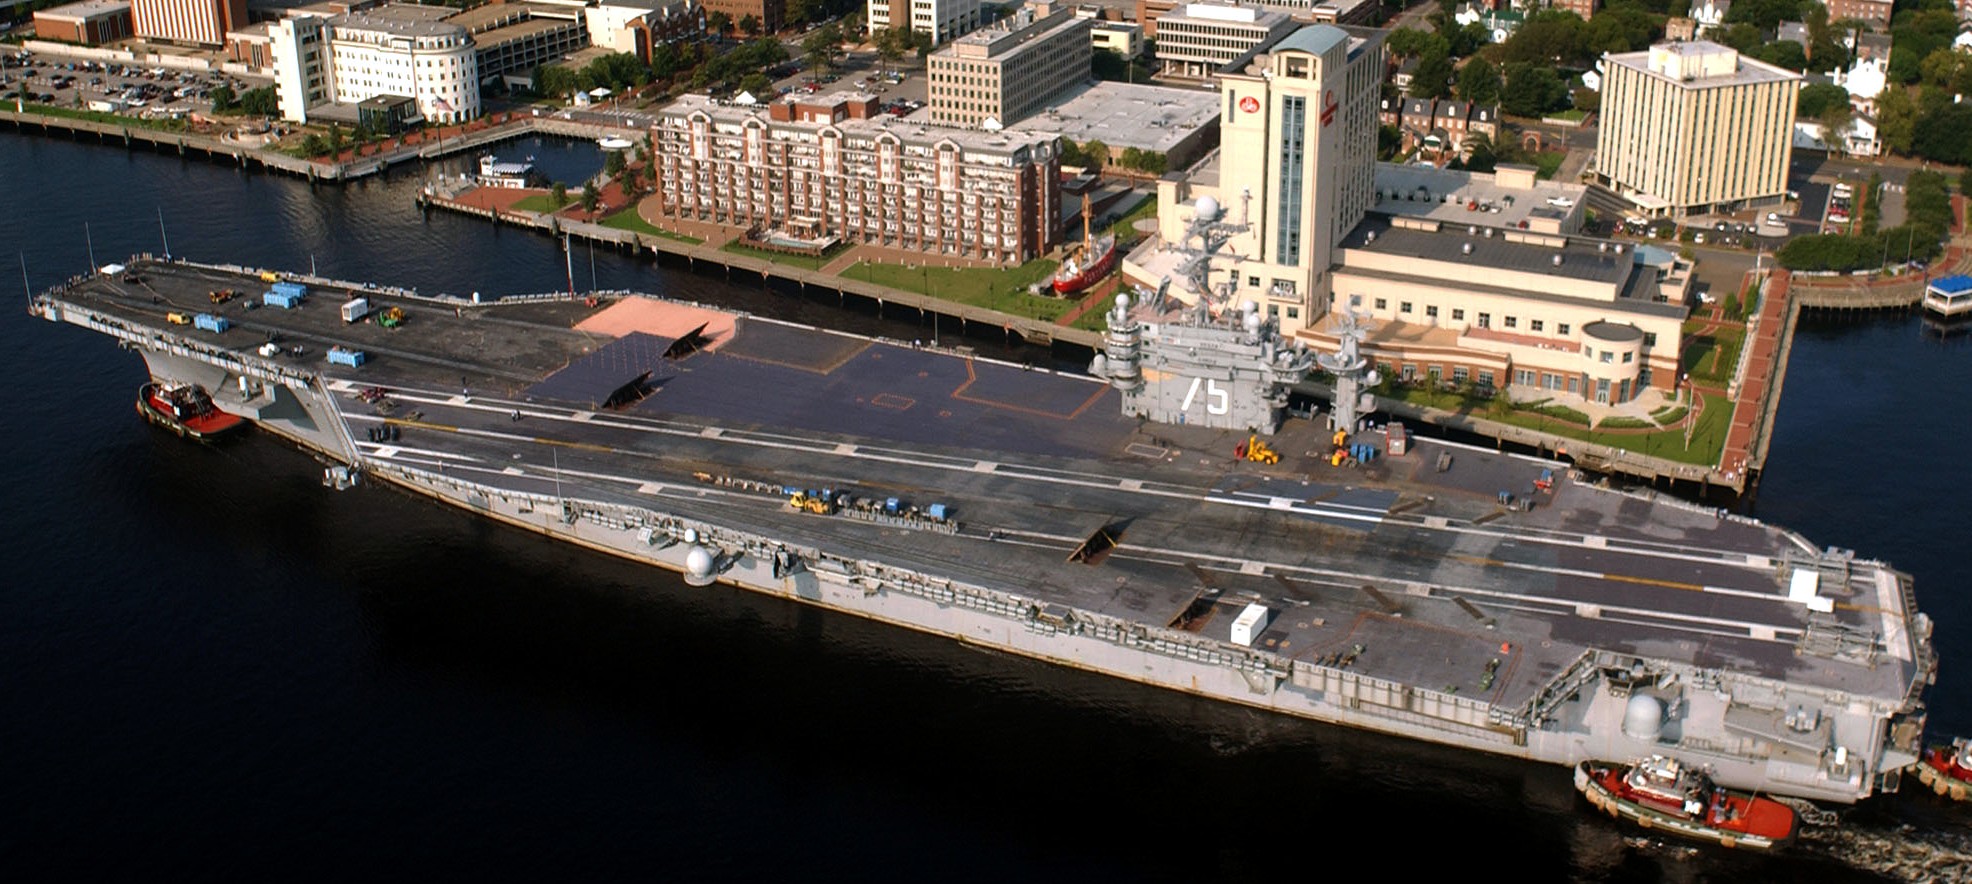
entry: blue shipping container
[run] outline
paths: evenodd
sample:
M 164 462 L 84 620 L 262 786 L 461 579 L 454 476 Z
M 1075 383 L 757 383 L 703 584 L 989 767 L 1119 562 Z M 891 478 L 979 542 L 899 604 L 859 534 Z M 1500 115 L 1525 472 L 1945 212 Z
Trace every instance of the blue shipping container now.
M 286 293 L 270 290 L 263 295 L 263 303 L 270 306 L 278 306 L 284 308 L 291 309 L 299 305 L 303 299 L 301 295 Z
M 360 367 L 366 360 L 366 354 L 362 351 L 352 350 L 339 347 L 332 347 L 328 352 L 327 358 L 329 363 L 346 365 L 352 367 Z
M 194 323 L 196 328 L 212 331 L 216 333 L 224 333 L 230 326 L 230 321 L 224 318 L 210 314 L 197 314 L 194 318 Z
M 271 286 L 272 290 L 284 294 L 292 295 L 298 298 L 307 296 L 307 287 L 303 284 L 291 282 L 276 282 Z

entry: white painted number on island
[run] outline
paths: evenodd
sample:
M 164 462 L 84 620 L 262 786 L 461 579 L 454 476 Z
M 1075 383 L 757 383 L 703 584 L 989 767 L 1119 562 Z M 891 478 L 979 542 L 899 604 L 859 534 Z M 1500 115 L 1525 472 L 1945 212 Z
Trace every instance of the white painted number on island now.
M 1180 412 L 1188 412 L 1198 397 L 1202 384 L 1206 391 L 1205 407 L 1206 413 L 1210 415 L 1225 415 L 1229 413 L 1229 395 L 1227 391 L 1219 387 L 1216 380 L 1194 378 L 1180 408 Z

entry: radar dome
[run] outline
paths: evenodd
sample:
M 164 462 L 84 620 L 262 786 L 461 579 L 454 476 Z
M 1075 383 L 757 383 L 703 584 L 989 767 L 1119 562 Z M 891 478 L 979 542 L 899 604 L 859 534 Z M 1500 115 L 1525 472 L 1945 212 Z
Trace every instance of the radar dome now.
M 1627 704 L 1622 730 L 1628 735 L 1641 739 L 1654 741 L 1660 737 L 1662 729 L 1664 708 L 1662 702 L 1654 697 L 1642 694 L 1633 694 Z
M 1221 207 L 1215 198 L 1209 195 L 1202 195 L 1195 201 L 1195 216 L 1198 220 L 1207 221 L 1215 221 L 1220 217 Z
M 1260 315 L 1256 312 L 1247 312 L 1244 317 L 1243 324 L 1244 328 L 1249 334 L 1256 333 L 1260 330 L 1262 322 Z
M 714 557 L 709 550 L 701 546 L 694 546 L 688 552 L 685 560 L 686 570 L 684 578 L 689 585 L 698 586 L 708 585 L 713 581 Z
M 1115 298 L 1115 306 L 1120 309 L 1127 310 L 1129 306 L 1129 295 L 1126 293 L 1118 293 Z

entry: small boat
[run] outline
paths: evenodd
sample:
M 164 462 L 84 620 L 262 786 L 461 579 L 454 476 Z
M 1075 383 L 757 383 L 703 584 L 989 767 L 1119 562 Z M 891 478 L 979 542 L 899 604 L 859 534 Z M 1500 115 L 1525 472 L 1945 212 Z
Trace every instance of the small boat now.
M 1798 816 L 1792 807 L 1773 799 L 1719 787 L 1703 772 L 1665 756 L 1654 755 L 1629 765 L 1600 761 L 1583 761 L 1575 768 L 1575 784 L 1591 804 L 1615 817 L 1632 820 L 1642 827 L 1733 848 L 1770 850 L 1790 842 L 1797 832 Z
M 171 430 L 182 437 L 209 440 L 236 430 L 245 424 L 245 418 L 219 410 L 204 389 L 194 385 L 152 381 L 142 386 L 136 404 L 137 412 L 148 421 Z
M 634 143 L 629 139 L 617 136 L 607 136 L 599 139 L 598 144 L 604 151 L 615 151 L 626 150 L 632 147 Z
M 1052 288 L 1057 294 L 1066 295 L 1081 291 L 1101 280 L 1114 269 L 1117 256 L 1114 234 L 1106 234 L 1099 238 L 1092 237 L 1089 200 L 1086 193 L 1083 197 L 1084 242 L 1080 251 L 1066 259 L 1052 279 Z
M 1972 741 L 1960 736 L 1947 745 L 1934 745 L 1928 748 L 1917 766 L 1918 779 L 1938 794 L 1959 801 L 1972 800 Z

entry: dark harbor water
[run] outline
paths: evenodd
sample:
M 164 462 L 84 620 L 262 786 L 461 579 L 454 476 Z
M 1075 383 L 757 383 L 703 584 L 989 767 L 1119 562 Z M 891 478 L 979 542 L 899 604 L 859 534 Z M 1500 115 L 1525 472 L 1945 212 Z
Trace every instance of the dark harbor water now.
M 1636 845 L 1574 795 L 1567 771 L 1273 717 L 1013 658 L 726 589 L 690 589 L 667 574 L 577 551 L 385 490 L 325 491 L 312 459 L 263 436 L 205 448 L 150 430 L 131 413 L 142 361 L 79 329 L 47 327 L 17 309 L 0 311 L 0 375 L 9 381 L 0 432 L 0 558 L 13 572 L 0 596 L 0 880 L 448 880 L 1233 881 L 1434 875 L 1511 881 L 1808 881 L 1964 879 L 1966 869 L 1916 864 L 1972 843 L 1972 814 L 1913 791 L 1849 812 L 1849 825 L 1776 858 Z M 457 292 L 532 293 L 566 286 L 564 256 L 550 238 L 414 210 L 415 173 L 341 190 L 118 148 L 0 133 L 0 259 L 36 289 L 98 263 L 161 247 L 159 210 L 172 254 Z M 1914 573 L 1944 661 L 1932 698 L 1934 733 L 1972 733 L 1972 602 L 1967 599 L 1972 342 L 1929 335 L 1915 316 L 1810 323 L 1797 340 L 1773 457 L 1750 512 Z M 607 252 L 573 254 L 576 283 L 652 291 L 866 332 L 928 338 L 928 329 Z M 501 146 L 572 182 L 601 164 L 592 145 L 537 141 Z M 970 343 L 1011 359 L 1052 360 L 988 338 Z

